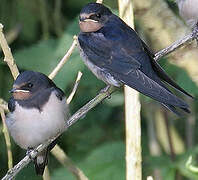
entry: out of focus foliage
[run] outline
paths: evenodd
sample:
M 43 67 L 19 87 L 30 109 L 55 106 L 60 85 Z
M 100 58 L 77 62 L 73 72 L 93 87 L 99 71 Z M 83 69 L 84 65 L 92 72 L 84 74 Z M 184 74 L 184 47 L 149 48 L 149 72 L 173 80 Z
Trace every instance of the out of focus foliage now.
M 27 70 L 39 71 L 44 73 L 49 74 L 63 56 L 70 46 L 73 40 L 73 35 L 78 34 L 79 30 L 78 23 L 78 14 L 83 5 L 91 1 L 85 0 L 81 1 L 77 0 L 66 0 L 68 1 L 56 0 L 52 1 L 42 0 L 29 1 L 25 0 L 1 0 L 0 5 L 0 23 L 2 23 L 8 39 L 10 39 L 10 46 L 20 71 Z M 125 137 L 124 123 L 123 92 L 120 90 L 112 95 L 111 99 L 107 99 L 91 111 L 82 119 L 68 130 L 60 139 L 59 144 L 70 157 L 84 172 L 90 179 L 99 180 L 120 180 L 125 178 L 125 147 L 124 143 Z M 193 145 L 190 150 L 185 147 L 185 152 L 177 156 L 174 162 L 171 160 L 170 156 L 159 143 L 160 151 L 159 156 L 152 156 L 149 150 L 150 141 L 148 137 L 148 129 L 150 125 L 148 120 L 147 111 L 157 110 L 163 108 L 159 104 L 145 97 L 141 97 L 142 103 L 142 139 L 143 161 L 143 173 L 144 177 L 151 174 L 155 168 L 161 171 L 162 180 L 173 180 L 178 172 L 185 178 L 198 179 L 198 175 L 190 172 L 185 168 L 185 163 L 189 155 L 198 153 L 198 146 Z M 58 74 L 54 80 L 57 85 L 64 90 L 67 96 L 71 92 L 76 75 L 79 70 L 83 72 L 83 76 L 76 94 L 70 106 L 71 114 L 77 110 L 92 98 L 105 86 L 104 83 L 96 79 L 94 75 L 88 70 L 82 62 L 77 50 L 75 50 L 70 59 Z M 185 71 L 162 60 L 163 67 L 184 89 L 196 96 L 198 95 L 198 88 Z M 0 97 L 8 101 L 9 96 L 8 91 L 11 87 L 13 82 L 9 69 L 3 61 L 3 55 L 0 51 Z M 52 179 L 57 180 L 66 179 L 71 180 L 75 179 L 72 174 L 60 165 L 54 157 L 50 156 L 49 167 Z M 5 147 L 5 143 L 2 131 L 2 125 L 0 122 L 0 140 L 1 144 L 0 153 L 0 178 L 7 172 L 7 152 Z M 186 125 L 187 117 L 180 118 L 168 112 L 168 114 L 171 118 L 176 120 L 172 122 L 186 147 Z M 30 179 L 28 180 L 38 179 L 34 172 L 33 164 L 22 170 L 16 179 Z M 12 149 L 14 160 L 16 164 L 26 153 L 22 150 L 12 141 Z M 111 1 L 109 0 L 104 3 L 115 9 L 117 8 L 117 0 Z M 198 112 L 196 101 L 193 108 L 194 118 Z M 198 138 L 198 131 L 195 131 L 193 138 L 194 143 Z M 172 1 L 168 4 L 175 10 L 175 5 Z M 17 36 L 13 39 L 9 32 L 14 32 Z M 193 128 L 198 128 L 196 123 Z

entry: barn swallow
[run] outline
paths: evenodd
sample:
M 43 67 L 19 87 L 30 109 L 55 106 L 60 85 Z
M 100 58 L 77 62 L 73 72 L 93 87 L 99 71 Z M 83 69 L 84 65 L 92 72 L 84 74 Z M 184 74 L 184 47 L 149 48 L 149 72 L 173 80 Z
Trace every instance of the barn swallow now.
M 197 0 L 176 0 L 177 5 L 178 3 L 179 12 L 182 18 L 186 21 L 187 25 L 191 26 L 191 27 L 195 26 L 198 21 L 198 4 Z
M 193 97 L 180 87 L 171 79 L 154 59 L 154 55 L 149 49 L 147 45 L 141 40 L 137 33 L 122 20 L 111 12 L 108 8 L 101 4 L 97 3 L 89 3 L 80 12 L 79 20 L 80 32 L 78 38 L 78 45 L 81 56 L 84 62 L 93 73 L 107 84 L 119 87 L 125 84 L 147 96 L 148 96 L 158 101 L 167 108 L 177 114 L 180 114 L 176 108 L 179 108 L 190 114 L 189 106 L 183 101 L 173 94 L 166 86 L 163 81 L 174 87 L 174 88 L 192 98 Z
M 49 79 L 46 75 L 38 72 L 29 71 L 25 71 L 18 76 L 13 85 L 13 89 L 10 91 L 12 95 L 9 101 L 8 106 L 10 112 L 6 118 L 6 122 L 9 132 L 16 143 L 22 148 L 28 150 L 36 147 L 50 138 L 56 135 L 64 129 L 66 120 L 69 118 L 68 106 L 66 102 L 66 98 L 63 91 L 56 86 L 53 81 Z M 56 140 L 49 145 L 47 149 L 42 152 L 34 159 L 35 168 L 37 175 L 43 175 L 44 170 L 47 163 L 47 158 L 48 152 L 56 145 Z

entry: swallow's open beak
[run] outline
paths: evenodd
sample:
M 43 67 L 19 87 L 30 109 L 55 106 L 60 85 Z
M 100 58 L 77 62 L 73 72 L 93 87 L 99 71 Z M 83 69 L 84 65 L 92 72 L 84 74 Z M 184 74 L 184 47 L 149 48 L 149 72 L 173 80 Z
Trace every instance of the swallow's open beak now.
M 80 16 L 79 21 L 80 22 L 93 22 L 97 23 L 98 21 L 84 17 L 81 18 Z
M 95 13 L 86 14 L 88 13 L 82 13 L 81 15 L 80 13 L 79 22 L 93 22 L 98 23 L 98 21 L 90 18 L 92 14 L 93 15 Z
M 21 89 L 14 88 L 9 91 L 11 93 L 15 93 L 19 92 L 28 93 L 30 91 Z

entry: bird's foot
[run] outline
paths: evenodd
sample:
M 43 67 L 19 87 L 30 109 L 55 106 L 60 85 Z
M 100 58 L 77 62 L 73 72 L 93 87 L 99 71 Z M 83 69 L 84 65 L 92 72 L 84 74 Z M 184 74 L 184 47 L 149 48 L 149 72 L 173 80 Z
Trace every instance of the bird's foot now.
M 112 85 L 107 85 L 104 89 L 100 90 L 100 93 L 107 93 L 107 94 L 108 97 L 106 98 L 110 99 L 111 98 L 111 94 L 108 92 L 111 86 Z
M 26 150 L 26 155 L 29 156 L 30 159 L 32 160 L 36 159 L 31 156 L 31 152 L 35 149 L 28 147 L 27 152 Z
M 198 44 L 198 21 L 193 28 L 192 30 L 193 36 L 196 40 Z

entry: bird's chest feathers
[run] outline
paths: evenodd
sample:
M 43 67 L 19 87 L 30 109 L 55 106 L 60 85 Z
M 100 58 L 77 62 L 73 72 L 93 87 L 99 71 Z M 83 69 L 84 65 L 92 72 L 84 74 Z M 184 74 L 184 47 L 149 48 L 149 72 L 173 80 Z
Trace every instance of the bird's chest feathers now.
M 58 99 L 54 93 L 52 93 L 47 103 L 45 103 L 42 109 L 42 111 L 40 111 L 36 108 L 25 108 L 21 106 L 16 102 L 15 107 L 15 111 L 13 111 L 10 115 L 7 120 L 8 129 L 10 130 L 11 134 L 18 145 L 25 149 L 29 147 L 33 147 L 41 143 L 45 140 L 54 135 L 55 135 L 63 129 L 65 124 L 66 106 L 66 102 L 65 98 L 61 101 Z
M 80 54 L 80 55 L 82 58 L 85 64 L 92 72 L 97 78 L 102 80 L 107 84 L 114 85 L 112 86 L 120 87 L 121 85 L 121 83 L 112 76 L 108 70 L 102 67 L 100 67 L 96 65 L 92 62 L 90 58 L 90 54 L 88 53 L 93 53 L 95 52 L 91 52 L 91 49 L 90 50 L 90 52 L 85 52 L 89 49 L 84 49 L 82 45 L 82 48 L 79 41 L 78 43 L 78 46 Z M 100 35 L 96 35 L 99 36 L 103 36 L 102 34 Z M 101 57 L 99 58 L 103 58 L 101 53 Z

